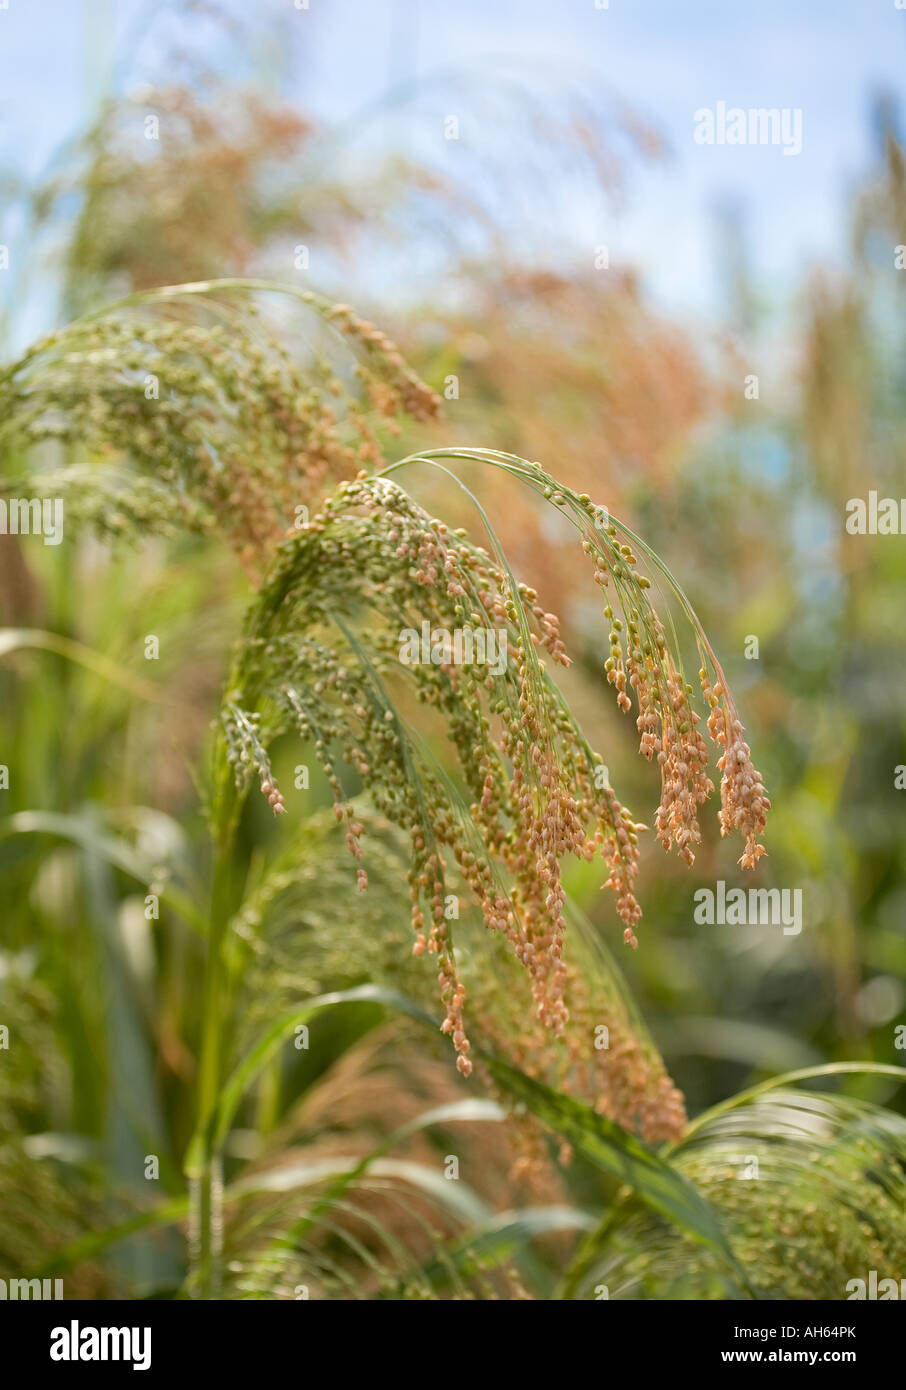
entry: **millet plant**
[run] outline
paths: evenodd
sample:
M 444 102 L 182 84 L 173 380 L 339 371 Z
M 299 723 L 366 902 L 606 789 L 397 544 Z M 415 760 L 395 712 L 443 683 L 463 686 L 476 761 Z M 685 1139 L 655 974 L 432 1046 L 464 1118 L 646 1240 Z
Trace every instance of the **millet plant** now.
M 382 893 L 409 898 L 412 955 L 434 979 L 458 1071 L 525 1108 L 621 1183 L 626 1219 L 589 1233 L 567 1280 L 565 1296 L 578 1296 L 604 1265 L 637 1291 L 674 1289 L 671 1258 L 677 1228 L 700 1253 L 691 1276 L 685 1247 L 677 1277 L 716 1297 L 759 1292 L 746 1241 L 780 1217 L 746 1209 L 763 1194 L 734 1183 L 711 1192 L 724 1142 L 719 1115 L 687 1129 L 682 1099 L 625 1006 L 613 999 L 611 1047 L 597 1051 L 584 945 L 560 876 L 565 856 L 602 861 L 601 884 L 614 892 L 626 944 L 638 947 L 640 823 L 612 791 L 603 757 L 590 746 L 552 674 L 570 663 L 556 618 L 510 565 L 468 477 L 494 468 L 556 510 L 575 531 L 601 595 L 608 645 L 601 676 L 636 727 L 643 756 L 659 767 L 661 792 L 653 823 L 659 841 L 692 865 L 700 838 L 699 811 L 713 790 L 707 733 L 720 771 L 720 834 L 740 836 L 742 866 L 755 868 L 770 805 L 722 669 L 690 603 L 660 558 L 601 502 L 562 486 L 543 464 L 489 449 L 433 448 L 388 463 L 388 446 L 404 415 L 417 422 L 437 414 L 440 402 L 375 325 L 318 295 L 248 280 L 223 280 L 136 293 L 41 340 L 0 373 L 0 439 L 6 497 L 62 497 L 66 516 L 111 539 L 191 532 L 228 543 L 249 583 L 247 609 L 212 732 L 206 803 L 212 849 L 195 1134 L 187 1153 L 192 1294 L 217 1298 L 224 1289 L 222 1152 L 241 1100 L 297 1024 L 331 1000 L 291 1000 L 242 1056 L 232 1055 L 233 1021 L 249 1009 L 257 929 L 264 911 L 312 867 L 297 845 L 262 887 L 236 850 L 240 819 L 255 788 L 279 817 L 292 817 L 272 750 L 290 736 L 313 750 L 332 793 L 334 815 L 349 856 L 348 876 L 329 880 L 350 917 L 388 853 L 400 869 L 381 873 Z M 474 535 L 428 514 L 403 483 L 427 469 L 467 494 L 477 520 Z M 459 898 L 473 904 L 495 945 L 492 979 L 460 937 Z M 459 663 L 445 634 L 494 632 L 501 663 Z M 794 1162 L 771 1197 L 808 1224 L 803 1185 L 821 1181 Z M 739 1099 L 755 1124 L 769 1107 L 817 1105 L 793 1092 Z M 433 659 L 407 663 L 399 657 L 404 632 L 429 632 Z M 687 622 L 698 671 L 687 680 L 673 612 Z M 258 306 L 264 298 L 298 310 L 279 333 Z M 885 1147 L 904 1151 L 904 1126 L 890 1116 L 882 1127 Z M 848 1139 L 842 1159 L 851 1171 L 863 1158 Z M 652 1244 L 662 1251 L 654 1278 L 643 1254 Z M 409 1011 L 436 1027 L 429 1004 Z M 827 1125 L 837 1123 L 832 1101 L 823 1097 Z

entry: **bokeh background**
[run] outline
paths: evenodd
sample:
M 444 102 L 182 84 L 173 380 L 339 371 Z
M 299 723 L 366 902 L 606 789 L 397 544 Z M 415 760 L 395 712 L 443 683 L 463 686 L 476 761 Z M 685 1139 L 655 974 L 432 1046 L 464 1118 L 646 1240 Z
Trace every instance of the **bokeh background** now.
M 237 274 L 313 284 L 364 311 L 398 340 L 421 375 L 447 398 L 440 423 L 407 431 L 399 445 L 481 444 L 535 458 L 633 525 L 679 576 L 724 664 L 774 806 L 757 883 L 803 891 L 804 929 L 700 927 L 692 919 L 696 888 L 741 882 L 735 851 L 706 813 L 704 847 L 690 871 L 649 843 L 643 851 L 641 949 L 630 957 L 596 869 L 571 870 L 568 887 L 618 957 L 632 994 L 692 1114 L 766 1075 L 836 1060 L 900 1061 L 896 1030 L 906 1025 L 906 840 L 897 766 L 906 762 L 906 543 L 901 536 L 849 536 L 844 526 L 848 498 L 906 495 L 904 285 L 895 250 L 906 240 L 902 91 L 906 14 L 888 3 L 736 6 L 663 0 L 445 4 L 405 0 L 243 4 L 12 0 L 0 14 L 0 234 L 11 263 L 0 275 L 0 342 L 6 359 L 43 331 L 136 288 Z M 22 769 L 3 796 L 3 814 L 68 818 L 0 839 L 7 905 L 0 928 L 0 980 L 34 1045 L 8 1113 L 26 1155 L 87 1162 L 86 1174 L 59 1185 L 32 1161 L 0 1234 L 11 1270 L 109 1204 L 109 1172 L 125 1185 L 144 1152 L 163 1153 L 164 1183 L 180 1192 L 179 1156 L 190 1128 L 198 952 L 189 932 L 147 921 L 125 874 L 95 862 L 89 846 L 116 812 L 138 852 L 194 864 L 205 841 L 196 778 L 243 591 L 217 551 L 110 555 L 99 546 L 24 554 L 0 547 L 0 624 L 65 634 L 143 678 L 143 635 L 166 632 L 158 677 L 181 711 L 175 723 L 52 652 L 14 651 L 3 664 L 2 737 Z M 650 824 L 659 791 L 602 679 L 605 637 L 587 572 L 550 518 L 494 480 L 486 500 L 517 571 L 562 618 L 575 665 L 567 689 L 629 807 Z M 324 1095 L 299 1068 L 259 1097 L 236 1159 L 255 1158 L 263 1135 L 310 1144 L 362 1123 L 361 1058 L 340 1038 Z M 802 108 L 803 149 L 697 146 L 692 114 L 721 100 L 740 106 Z M 179 1257 L 168 1243 L 128 1243 L 122 1256 L 78 1274 L 88 1294 L 172 1285 Z M 379 1131 L 407 1117 L 399 1088 L 370 1081 L 368 1125 Z M 851 1092 L 903 1105 L 892 1081 L 851 1080 Z M 44 1182 L 58 1209 L 50 1236 L 39 1220 Z M 488 1198 L 504 1202 L 507 1165 L 501 1158 Z

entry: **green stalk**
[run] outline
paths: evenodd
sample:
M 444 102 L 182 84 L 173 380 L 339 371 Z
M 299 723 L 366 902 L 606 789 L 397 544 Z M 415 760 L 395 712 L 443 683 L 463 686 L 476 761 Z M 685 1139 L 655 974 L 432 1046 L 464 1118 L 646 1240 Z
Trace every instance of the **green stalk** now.
M 235 833 L 240 804 L 230 769 L 220 747 L 218 748 L 212 811 L 213 864 L 211 902 L 203 996 L 197 1127 L 185 1160 L 190 1194 L 190 1240 L 189 1287 L 193 1297 L 200 1299 L 217 1299 L 221 1289 L 222 1221 L 222 1157 L 213 1137 L 213 1122 L 224 1074 L 223 1051 L 224 1030 L 229 1016 L 229 974 L 226 957 L 226 934 L 234 901 Z

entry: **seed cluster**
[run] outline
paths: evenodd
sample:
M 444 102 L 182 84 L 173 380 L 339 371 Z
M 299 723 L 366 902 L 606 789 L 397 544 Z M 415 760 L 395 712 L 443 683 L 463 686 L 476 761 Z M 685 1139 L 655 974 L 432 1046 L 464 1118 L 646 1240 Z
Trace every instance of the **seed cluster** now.
M 662 621 L 649 600 L 650 580 L 637 572 L 637 558 L 631 545 L 619 541 L 618 527 L 611 521 L 605 528 L 584 528 L 583 548 L 593 559 L 597 584 L 609 592 L 604 614 L 611 621 L 610 654 L 604 664 L 608 681 L 616 687 L 619 708 L 628 713 L 633 705 L 626 686 L 635 693 L 641 755 L 658 763 L 661 776 L 661 798 L 655 817 L 657 836 L 667 850 L 675 844 L 681 857 L 691 866 L 701 835 L 697 812 L 714 789 L 708 774 L 709 753 L 699 728 L 701 715 L 692 706 L 693 687 L 683 679 L 677 657 L 668 646 Z M 717 765 L 723 771 L 720 820 L 722 835 L 739 828 L 747 841 L 741 863 L 750 868 L 766 850 L 755 841 L 765 830 L 765 812 L 770 806 L 760 776 L 752 765 L 749 747 L 742 741 L 742 727 L 716 661 L 701 630 L 697 629 L 703 692 L 711 710 L 707 728 L 713 740 L 726 750 Z M 596 510 L 585 495 L 572 499 L 576 510 L 594 518 Z M 623 616 L 615 616 L 609 594 L 613 594 Z M 631 922 L 625 934 L 631 945 L 636 944 Z M 720 677 L 711 684 L 708 662 Z
M 238 784 L 243 785 L 247 777 L 254 771 L 258 774 L 261 793 L 265 796 L 275 815 L 285 814 L 285 803 L 273 777 L 267 752 L 261 737 L 259 713 L 246 713 L 231 703 L 225 707 L 220 715 L 227 751 L 226 755 Z
M 662 1060 L 632 1020 L 608 977 L 596 965 L 590 954 L 575 948 L 576 924 L 571 921 L 566 960 L 566 994 L 569 1004 L 569 1020 L 556 1044 L 539 1033 L 526 1017 L 519 990 L 505 972 L 472 971 L 469 977 L 471 1011 L 480 1022 L 480 1035 L 498 1055 L 505 1056 L 529 1075 L 543 1079 L 551 1088 L 591 1103 L 598 1112 L 653 1143 L 679 1138 L 686 1126 L 686 1114 L 682 1095 L 665 1071 Z M 520 1142 L 519 1173 L 540 1162 L 544 1150 L 541 1134 L 527 1116 Z M 606 1046 L 599 1046 L 596 1031 L 604 1018 L 608 1032 Z
M 409 370 L 390 339 L 350 309 L 307 292 L 301 296 L 323 338 L 323 350 L 292 355 L 286 341 L 275 336 L 247 293 L 240 303 L 223 288 L 218 299 L 176 290 L 134 296 L 105 314 L 78 321 L 44 339 L 0 375 L 0 440 L 80 448 L 79 470 L 54 469 L 35 485 L 73 500 L 75 511 L 86 515 L 86 496 L 101 497 L 94 509 L 101 531 L 146 534 L 161 531 L 164 520 L 220 533 L 233 546 L 250 578 L 257 583 L 289 526 L 340 479 L 383 461 L 373 413 L 393 432 L 401 411 L 423 420 L 438 411 L 438 397 Z M 345 341 L 358 365 L 345 379 L 334 359 Z M 123 468 L 131 469 L 132 489 Z
M 347 837 L 362 888 L 368 883 L 350 789 L 343 789 L 344 767 L 367 788 L 378 809 L 407 833 L 412 848 L 409 880 L 415 953 L 436 956 L 445 1023 L 464 1074 L 472 1068 L 464 1019 L 465 996 L 452 935 L 448 881 L 453 866 L 480 907 L 487 929 L 503 935 L 529 976 L 537 1019 L 558 1037 L 568 1021 L 562 858 L 603 856 L 631 947 L 641 911 L 635 892 L 641 829 L 610 788 L 595 781 L 601 759 L 591 750 L 540 659 L 569 664 L 556 618 L 541 607 L 536 592 L 515 581 L 503 561 L 427 514 L 390 476 L 361 473 L 327 500 L 305 529 L 287 538 L 253 611 L 235 675 L 234 704 L 250 708 L 267 701 L 274 720 L 311 741 L 333 792 L 337 818 L 348 820 Z M 638 571 L 635 550 L 587 498 L 557 487 L 539 467 L 521 463 L 531 484 L 578 521 L 612 628 L 605 671 L 623 711 L 636 702 L 641 752 L 660 766 L 662 789 L 656 820 L 658 838 L 691 865 L 700 836 L 698 810 L 711 791 L 707 750 L 679 662 L 649 597 L 650 580 Z M 768 802 L 719 669 L 701 630 L 697 629 L 711 736 L 723 747 L 721 831 L 740 829 L 746 839 L 744 865 L 757 862 Z M 666 1077 L 640 1088 L 641 1072 L 628 1056 L 598 1093 L 614 1115 L 632 1114 L 648 1134 L 674 1133 L 682 1104 Z M 484 628 L 506 638 L 504 668 L 455 663 L 450 652 L 439 662 L 402 663 L 400 635 L 426 624 L 433 629 Z M 427 738 L 409 725 L 412 700 L 436 712 L 455 755 L 459 780 L 450 781 Z M 573 1008 L 582 995 L 575 971 L 569 991 Z M 581 1048 L 566 1057 L 575 1069 L 585 1054 Z M 633 1096 L 644 1096 L 651 1113 L 641 1113 Z M 613 1081 L 632 1077 L 626 1094 Z
M 445 1023 L 466 1073 L 472 1068 L 463 1020 L 463 998 L 447 912 L 447 853 L 494 931 L 503 933 L 530 977 L 538 1019 L 558 1034 L 566 1023 L 563 902 L 560 862 L 565 854 L 605 856 L 624 911 L 638 913 L 632 891 L 639 829 L 611 790 L 594 786 L 599 757 L 589 748 L 539 658 L 539 648 L 554 662 L 567 663 L 556 619 L 482 549 L 429 516 L 394 481 L 364 476 L 341 487 L 304 531 L 288 540 L 255 607 L 236 674 L 233 704 L 250 707 L 265 698 L 313 745 L 334 794 L 338 817 L 349 817 L 351 847 L 358 858 L 360 828 L 341 782 L 343 765 L 366 785 L 378 809 L 408 833 L 412 856 L 409 876 L 415 953 L 437 956 Z M 506 633 L 506 668 L 498 675 L 488 665 L 401 664 L 399 634 L 424 622 L 447 631 L 468 625 Z M 451 786 L 425 740 L 411 731 L 404 713 L 413 698 L 441 715 L 457 760 L 460 783 Z
M 760 775 L 752 764 L 749 745 L 743 740 L 743 727 L 730 699 L 720 700 L 725 693 L 719 683 L 711 687 L 706 668 L 700 672 L 704 694 L 711 708 L 708 724 L 712 738 L 725 749 L 717 765 L 722 772 L 720 824 L 722 836 L 738 829 L 745 838 L 745 849 L 739 863 L 752 869 L 766 850 L 756 839 L 765 832 L 766 812 L 771 804 L 766 794 Z

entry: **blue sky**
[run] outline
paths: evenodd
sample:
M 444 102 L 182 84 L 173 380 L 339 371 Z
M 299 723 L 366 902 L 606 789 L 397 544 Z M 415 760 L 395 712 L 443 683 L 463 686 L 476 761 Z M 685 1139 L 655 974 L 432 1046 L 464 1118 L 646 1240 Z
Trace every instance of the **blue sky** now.
M 449 67 L 493 81 L 502 64 L 554 94 L 578 80 L 622 98 L 664 135 L 672 154 L 665 165 L 632 174 L 626 206 L 618 217 L 578 196 L 556 207 L 556 224 L 577 247 L 607 242 L 613 261 L 635 265 L 654 300 L 678 311 L 707 314 L 716 307 L 714 208 L 729 198 L 745 212 L 749 251 L 763 291 L 779 300 L 816 259 L 832 263 L 845 254 L 847 193 L 868 161 L 870 96 L 881 87 L 899 94 L 906 51 L 906 14 L 891 0 L 722 0 L 610 0 L 609 9 L 595 9 L 595 0 L 338 0 L 309 0 L 309 10 L 295 10 L 294 0 L 261 0 L 251 8 L 256 38 L 231 60 L 239 78 L 252 73 L 326 119 L 351 121 L 395 82 L 421 80 L 430 91 L 433 73 Z M 32 174 L 84 122 L 105 86 L 114 81 L 128 86 L 155 72 L 172 39 L 189 47 L 210 42 L 210 32 L 185 10 L 131 0 L 9 0 L 0 13 L 0 156 Z M 794 158 L 773 147 L 702 147 L 693 141 L 693 113 L 723 100 L 730 106 L 800 108 L 804 149 Z M 499 151 L 511 134 L 470 115 L 464 100 L 463 133 L 477 159 L 485 139 Z M 422 148 L 429 132 L 410 128 L 401 138 Z

